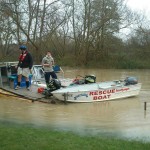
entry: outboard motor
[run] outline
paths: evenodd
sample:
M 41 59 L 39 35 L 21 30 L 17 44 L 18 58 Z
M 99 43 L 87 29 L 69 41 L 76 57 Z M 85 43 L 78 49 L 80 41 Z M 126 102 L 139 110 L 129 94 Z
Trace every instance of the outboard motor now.
M 53 91 L 61 88 L 61 82 L 57 79 L 52 79 L 48 85 L 49 91 L 52 92 Z
M 125 81 L 125 85 L 134 85 L 138 83 L 138 81 L 136 77 L 128 77 L 123 81 Z
M 43 89 L 45 90 L 41 93 L 45 95 L 45 98 L 47 98 L 51 96 L 53 96 L 51 92 L 61 88 L 61 82 L 57 79 L 52 79 L 48 85 L 46 86 L 49 88 L 45 89 Z
M 94 83 L 96 82 L 96 77 L 93 75 L 86 75 L 85 78 L 85 84 Z

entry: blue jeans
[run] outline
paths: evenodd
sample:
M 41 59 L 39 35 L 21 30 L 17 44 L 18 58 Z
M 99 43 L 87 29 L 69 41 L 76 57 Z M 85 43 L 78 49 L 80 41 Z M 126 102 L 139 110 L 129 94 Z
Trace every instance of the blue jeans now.
M 48 84 L 50 80 L 50 75 L 53 79 L 57 79 L 57 76 L 55 72 L 54 71 L 52 72 L 45 72 L 45 78 L 46 84 Z

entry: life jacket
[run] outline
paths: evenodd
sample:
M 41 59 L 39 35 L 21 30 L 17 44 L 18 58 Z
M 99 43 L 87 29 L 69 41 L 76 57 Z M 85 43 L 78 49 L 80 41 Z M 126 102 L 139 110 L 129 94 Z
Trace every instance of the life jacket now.
M 25 58 L 28 52 L 27 51 L 24 53 L 20 54 L 19 58 L 19 62 L 23 62 L 23 61 Z

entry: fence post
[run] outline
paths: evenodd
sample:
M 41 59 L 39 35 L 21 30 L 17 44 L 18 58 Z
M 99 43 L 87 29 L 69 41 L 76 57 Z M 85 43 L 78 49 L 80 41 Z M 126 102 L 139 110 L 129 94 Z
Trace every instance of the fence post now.
M 144 103 L 144 109 L 146 112 L 147 107 L 146 109 L 147 106 L 147 103 L 145 101 Z

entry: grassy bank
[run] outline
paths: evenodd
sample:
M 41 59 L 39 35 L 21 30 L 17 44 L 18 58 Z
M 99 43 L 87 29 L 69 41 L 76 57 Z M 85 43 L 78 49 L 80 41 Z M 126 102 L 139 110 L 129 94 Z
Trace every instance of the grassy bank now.
M 139 150 L 148 150 L 150 146 L 150 143 L 145 143 L 134 141 L 128 141 L 116 139 L 99 137 L 87 136 L 80 136 L 69 132 L 57 131 L 52 130 L 48 129 L 36 128 L 31 126 L 11 125 L 13 124 L 0 123 L 0 150 L 51 150 L 102 150 L 118 150 L 122 149 L 127 150 L 134 150 L 132 149 Z

